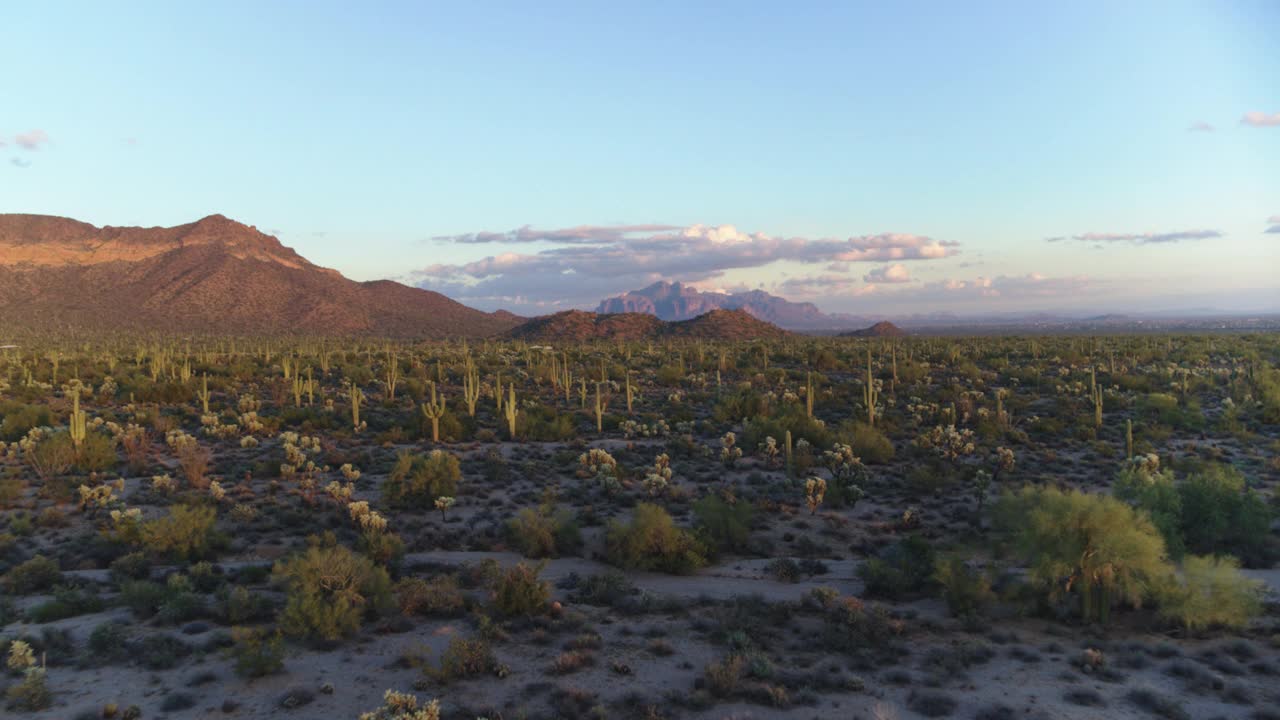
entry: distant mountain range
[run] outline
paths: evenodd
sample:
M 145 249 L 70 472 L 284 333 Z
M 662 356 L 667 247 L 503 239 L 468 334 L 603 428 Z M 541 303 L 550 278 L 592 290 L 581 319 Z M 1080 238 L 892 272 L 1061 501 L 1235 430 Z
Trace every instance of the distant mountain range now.
M 641 313 L 652 315 L 664 321 L 679 321 L 688 320 L 715 309 L 740 310 L 756 318 L 789 330 L 803 331 L 848 329 L 868 324 L 871 319 L 849 315 L 824 313 L 810 302 L 793 302 L 760 290 L 747 291 L 736 293 L 704 292 L 677 282 L 662 281 L 641 289 L 603 300 L 595 311 L 602 314 Z
M 593 340 L 642 340 L 666 338 L 694 338 L 724 340 L 739 340 L 783 337 L 790 333 L 772 324 L 765 322 L 741 310 L 714 309 L 690 319 L 677 321 L 665 321 L 648 313 L 619 313 L 605 314 L 574 310 L 534 318 L 506 332 L 504 337 L 542 343 L 578 342 Z
M 99 227 L 62 217 L 0 213 L 0 330 L 17 329 L 116 331 L 120 330 L 250 334 L 374 335 L 416 337 L 491 337 L 524 321 L 508 312 L 485 313 L 462 305 L 440 294 L 390 281 L 355 282 L 330 269 L 316 266 L 271 236 L 217 214 L 192 223 L 169 228 Z

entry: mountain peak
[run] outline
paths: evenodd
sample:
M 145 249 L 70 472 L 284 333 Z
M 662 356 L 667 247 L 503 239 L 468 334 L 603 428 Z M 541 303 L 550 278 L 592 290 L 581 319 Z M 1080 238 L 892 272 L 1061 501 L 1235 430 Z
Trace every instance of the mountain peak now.
M 158 329 L 223 333 L 371 334 L 425 337 L 487 336 L 518 324 L 518 317 L 479 312 L 434 292 L 389 281 L 358 283 L 333 270 L 317 267 L 270 235 L 217 213 L 177 227 L 98 227 L 70 219 L 51 216 L 0 214 L 0 327 L 40 327 L 112 329 Z
M 597 312 L 606 314 L 625 313 L 642 313 L 654 315 L 663 320 L 675 322 L 689 320 L 717 309 L 740 310 L 753 317 L 789 329 L 830 329 L 842 324 L 836 319 L 826 315 L 811 303 L 795 303 L 758 289 L 736 293 L 704 292 L 677 282 L 670 282 L 664 280 L 652 284 L 644 289 L 627 293 L 602 301 L 597 308 Z

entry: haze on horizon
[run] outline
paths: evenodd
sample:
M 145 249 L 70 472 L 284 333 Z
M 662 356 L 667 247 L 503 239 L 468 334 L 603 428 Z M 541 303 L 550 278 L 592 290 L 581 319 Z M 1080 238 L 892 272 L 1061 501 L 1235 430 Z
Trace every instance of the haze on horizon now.
M 578 307 L 662 280 L 684 281 L 702 289 L 761 289 L 835 313 L 1147 312 L 1210 307 L 1235 312 L 1280 311 L 1280 55 L 1273 49 L 1280 4 L 1262 1 L 1089 3 L 1061 7 L 990 3 L 648 3 L 625 6 L 578 3 L 377 4 L 367 7 L 330 3 L 31 3 L 6 10 L 5 86 L 0 98 L 0 211 L 68 216 L 98 225 L 176 225 L 218 212 L 274 234 L 305 257 L 358 279 L 390 277 L 442 292 L 472 306 L 531 314 Z

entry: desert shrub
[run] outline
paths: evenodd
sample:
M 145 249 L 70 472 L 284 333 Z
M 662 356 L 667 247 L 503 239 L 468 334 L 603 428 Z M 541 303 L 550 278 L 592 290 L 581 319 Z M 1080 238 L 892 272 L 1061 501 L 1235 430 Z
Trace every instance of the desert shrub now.
M 504 571 L 498 579 L 494 592 L 494 604 L 498 612 L 508 617 L 540 614 L 546 610 L 550 597 L 550 584 L 537 578 L 543 568 L 542 564 L 531 567 L 522 562 Z
M 0 441 L 9 442 L 15 442 L 21 439 L 33 428 L 51 426 L 55 422 L 48 407 L 44 405 L 31 405 L 8 401 L 0 401 L 0 436 Z
M 6 592 L 15 595 L 26 595 L 50 589 L 62 581 L 62 576 L 57 562 L 41 555 L 37 555 L 13 568 L 5 575 L 3 584 Z
M 136 617 L 145 619 L 155 615 L 168 597 L 168 593 L 165 586 L 151 581 L 127 581 L 120 585 L 119 603 L 130 609 Z
M 119 622 L 110 621 L 97 625 L 90 634 L 88 640 L 88 648 L 91 655 L 95 658 L 102 661 L 123 659 L 129 656 L 129 649 L 127 643 L 127 626 Z
M 864 462 L 874 464 L 883 464 L 888 462 L 894 457 L 894 448 L 892 443 L 886 435 L 878 429 L 861 421 L 847 421 L 841 425 L 837 435 L 838 441 L 851 447 L 854 455 L 858 457 Z
M 723 698 L 732 696 L 737 690 L 747 666 L 746 657 L 736 654 L 707 665 L 704 672 L 704 678 L 707 689 L 713 696 Z
M 498 671 L 498 664 L 488 643 L 484 639 L 453 637 L 441 656 L 438 667 L 432 674 L 436 680 L 445 683 Z
M 451 616 L 460 613 L 466 604 L 455 575 L 439 575 L 428 580 L 421 578 L 404 578 L 395 585 L 395 593 L 401 612 L 406 615 Z
M 542 442 L 554 442 L 571 440 L 577 436 L 578 432 L 573 415 L 559 413 L 552 408 L 540 405 L 522 408 L 517 418 L 517 437 Z
M 103 472 L 114 468 L 118 461 L 114 438 L 102 432 L 92 430 L 87 432 L 83 442 L 75 454 L 75 466 L 83 472 Z
M 635 586 L 624 574 L 614 571 L 596 574 L 576 581 L 572 586 L 571 599 L 574 603 L 599 606 L 615 606 L 636 594 L 637 590 Z M 576 580 L 576 575 L 570 578 Z
M 74 445 L 68 431 L 59 431 L 38 442 L 32 449 L 24 453 L 24 458 L 36 473 L 47 483 L 68 473 L 75 463 L 76 453 Z
M 817 604 L 822 613 L 823 625 L 821 640 L 824 646 L 831 650 L 851 654 L 881 653 L 892 649 L 894 638 L 901 633 L 901 626 L 893 621 L 883 607 L 875 606 L 869 607 L 856 597 L 842 597 L 830 589 L 815 589 L 808 597 L 808 601 Z
M 549 504 L 545 503 L 536 508 L 523 508 L 507 524 L 508 534 L 512 542 L 524 556 L 533 558 L 548 557 L 556 557 L 578 551 L 582 544 L 581 534 L 577 523 L 570 512 L 566 510 L 558 510 Z
M 423 509 L 433 509 L 436 498 L 443 496 L 455 497 L 461 476 L 460 464 L 457 457 L 442 450 L 434 450 L 426 456 L 405 452 L 401 453 L 383 486 L 383 497 L 390 505 Z
M 0 480 L 0 509 L 8 509 L 14 507 L 24 494 L 27 487 L 26 483 L 19 477 L 2 477 Z
M 832 434 L 817 418 L 809 417 L 802 406 L 794 405 L 786 408 L 771 417 L 753 417 L 745 424 L 741 445 L 747 448 L 757 447 L 768 437 L 782 439 L 789 430 L 795 443 L 804 440 L 814 447 L 830 447 L 832 440 Z
M 615 521 L 609 525 L 606 540 L 606 555 L 612 564 L 628 569 L 653 570 L 677 574 L 686 574 L 706 565 L 705 551 L 700 542 L 690 533 L 677 527 L 669 514 L 659 506 L 647 503 L 637 503 L 631 523 L 625 524 Z
M 1155 585 L 1167 578 L 1171 569 L 1165 558 L 1164 541 L 1148 517 L 1113 497 L 1072 490 L 1027 487 L 1015 494 L 1007 494 L 1002 500 L 998 514 L 1005 525 L 1012 529 L 1019 551 L 1029 563 L 1031 580 L 1043 589 L 1051 601 L 1073 594 L 1079 597 L 1082 617 L 1088 622 L 1108 620 L 1111 605 L 1118 599 L 1139 606 Z
M 27 612 L 27 617 L 30 622 L 42 624 L 77 616 L 101 611 L 104 605 L 101 599 L 95 594 L 71 587 L 62 587 L 55 590 L 53 599 L 30 608 Z
M 802 578 L 803 573 L 799 564 L 790 558 L 776 558 L 767 565 L 766 570 L 772 578 L 780 582 L 796 583 Z
M 416 696 L 391 690 L 387 690 L 384 695 L 384 705 L 370 712 L 363 713 L 359 716 L 359 720 L 440 720 L 440 708 L 438 700 L 433 699 L 424 705 L 420 705 Z
M 1187 550 L 1199 554 L 1234 554 L 1248 566 L 1263 566 L 1268 565 L 1272 555 L 1268 536 L 1272 513 L 1261 496 L 1251 489 L 1246 488 L 1243 476 L 1231 466 L 1218 464 L 1191 475 L 1179 487 L 1182 510 L 1182 531 Z
M 144 522 L 141 527 L 141 535 L 144 546 L 155 555 L 177 559 L 192 559 L 204 556 L 213 542 L 213 530 L 216 519 L 216 508 L 210 506 L 176 505 L 171 507 L 169 516 Z
M 393 606 L 390 580 L 386 570 L 374 564 L 370 559 L 342 546 L 313 544 L 306 551 L 276 565 L 274 575 L 288 587 L 288 598 L 279 618 L 280 628 L 289 635 L 328 641 L 335 641 L 358 631 L 363 617 L 383 613 Z
M 267 597 L 257 594 L 242 586 L 224 587 L 217 592 L 214 612 L 217 617 L 227 624 L 236 625 L 269 618 L 273 610 L 272 603 Z
M 259 628 L 235 627 L 231 634 L 234 644 L 230 650 L 236 673 L 242 677 L 257 678 L 273 674 L 282 670 L 285 651 L 280 631 L 272 632 Z
M 951 614 L 956 617 L 973 617 L 979 615 L 995 599 L 990 580 L 986 574 L 972 570 L 960 556 L 951 555 L 940 559 L 936 562 L 933 579 L 941 589 L 942 595 Z
M 50 707 L 52 703 L 52 694 L 47 686 L 45 669 L 33 667 L 25 671 L 21 681 L 10 686 L 6 691 L 6 707 L 12 710 L 28 712 L 36 712 Z
M 1180 558 L 1185 552 L 1182 523 L 1182 499 L 1171 471 L 1160 471 L 1145 461 L 1128 463 L 1117 475 L 1113 484 L 1113 494 L 1118 498 L 1146 512 L 1152 522 L 1164 539 L 1169 557 Z
M 717 493 L 710 493 L 693 503 L 693 511 L 696 517 L 699 536 L 709 547 L 719 551 L 741 551 L 746 549 L 749 538 L 754 509 L 750 503 L 740 500 L 730 503 Z
M 875 558 L 870 559 L 857 569 L 858 576 L 865 582 L 865 590 L 868 595 L 896 599 L 902 599 L 919 594 L 928 589 L 933 579 L 936 562 L 934 549 L 927 539 L 919 535 L 912 535 L 888 547 Z
M 1214 626 L 1229 627 L 1242 627 L 1260 611 L 1263 583 L 1243 576 L 1239 571 L 1239 563 L 1235 558 L 1218 556 L 1189 556 L 1183 561 L 1181 577 L 1162 589 L 1159 595 L 1159 609 L 1161 615 L 1191 630 L 1198 630 Z

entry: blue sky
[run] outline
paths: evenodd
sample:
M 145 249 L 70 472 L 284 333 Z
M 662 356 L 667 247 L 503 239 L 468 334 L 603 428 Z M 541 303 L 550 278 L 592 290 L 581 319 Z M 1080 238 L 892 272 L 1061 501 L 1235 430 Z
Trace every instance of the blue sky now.
M 99 225 L 172 225 L 218 212 L 274 233 L 314 261 L 360 279 L 393 277 L 447 292 L 473 305 L 529 312 L 583 305 L 666 276 L 711 288 L 760 287 L 838 311 L 1150 310 L 1205 306 L 1239 310 L 1280 309 L 1280 217 L 1280 3 L 1263 1 L 1183 3 L 554 3 L 27 3 L 5 9 L 0 98 L 0 211 L 67 215 Z

